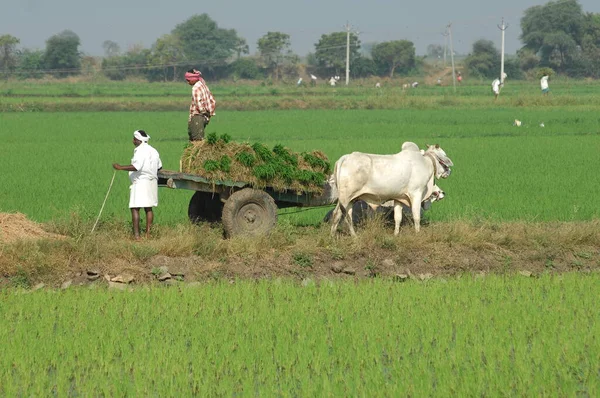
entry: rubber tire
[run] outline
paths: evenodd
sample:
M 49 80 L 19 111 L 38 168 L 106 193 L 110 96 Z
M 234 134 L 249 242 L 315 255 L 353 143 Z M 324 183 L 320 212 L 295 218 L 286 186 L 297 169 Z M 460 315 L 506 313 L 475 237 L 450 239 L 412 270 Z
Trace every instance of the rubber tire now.
M 208 192 L 196 191 L 190 200 L 188 207 L 188 218 L 192 223 L 207 222 L 221 222 L 222 212 L 224 206 L 218 196 Z
M 232 194 L 224 204 L 222 215 L 222 220 L 226 238 L 241 235 L 262 235 L 267 234 L 275 227 L 277 220 L 277 207 L 272 197 L 263 191 L 250 188 L 245 188 Z

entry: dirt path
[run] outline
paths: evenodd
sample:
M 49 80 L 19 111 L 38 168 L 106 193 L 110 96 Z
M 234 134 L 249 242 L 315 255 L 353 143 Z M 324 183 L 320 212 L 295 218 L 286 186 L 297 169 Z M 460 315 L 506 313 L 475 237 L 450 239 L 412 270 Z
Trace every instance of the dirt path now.
M 477 223 L 457 222 L 424 225 L 418 235 L 409 224 L 402 229 L 400 236 L 394 236 L 390 226 L 376 220 L 360 228 L 357 240 L 343 233 L 332 239 L 327 224 L 320 227 L 279 227 L 268 237 L 224 239 L 222 229 L 217 225 L 185 225 L 161 228 L 154 237 L 134 242 L 127 230 L 115 231 L 108 226 L 94 234 L 76 239 L 50 233 L 50 227 L 30 221 L 22 214 L 0 214 L 0 286 L 32 287 L 40 283 L 54 287 L 97 284 L 113 286 L 199 282 L 210 280 L 264 279 L 321 280 L 357 280 L 378 277 L 401 281 L 411 279 L 419 280 L 468 274 L 484 275 L 489 273 L 534 276 L 544 273 L 579 272 L 600 272 L 600 220 L 584 222 L 526 223 Z

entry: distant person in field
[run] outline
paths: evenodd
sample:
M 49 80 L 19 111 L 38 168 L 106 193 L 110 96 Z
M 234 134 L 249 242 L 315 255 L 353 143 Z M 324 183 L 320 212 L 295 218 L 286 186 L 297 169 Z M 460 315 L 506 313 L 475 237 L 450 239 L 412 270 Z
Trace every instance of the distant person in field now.
M 540 80 L 540 84 L 542 93 L 543 95 L 547 95 L 550 90 L 549 87 L 548 79 L 549 79 L 548 73 L 544 73 Z
M 133 134 L 133 144 L 135 147 L 133 157 L 130 165 L 121 165 L 114 162 L 113 169 L 120 170 L 129 171 L 129 177 L 131 182 L 129 208 L 131 208 L 134 238 L 140 240 L 140 209 L 144 208 L 146 215 L 146 237 L 149 237 L 152 224 L 154 219 L 153 208 L 158 205 L 158 181 L 157 172 L 162 168 L 162 164 L 159 154 L 156 149 L 148 144 L 150 137 L 144 130 L 136 130 Z
M 457 80 L 460 84 L 462 81 L 462 77 L 461 72 L 458 72 L 457 79 Z
M 213 96 L 202 77 L 202 73 L 194 68 L 185 73 L 185 79 L 188 84 L 192 86 L 192 99 L 188 121 L 188 133 L 190 141 L 194 141 L 203 140 L 206 127 L 209 123 L 212 116 L 214 116 L 216 104 Z
M 496 100 L 498 96 L 500 91 L 500 87 L 501 83 L 500 84 L 500 79 L 496 78 L 492 83 L 492 91 L 495 97 Z

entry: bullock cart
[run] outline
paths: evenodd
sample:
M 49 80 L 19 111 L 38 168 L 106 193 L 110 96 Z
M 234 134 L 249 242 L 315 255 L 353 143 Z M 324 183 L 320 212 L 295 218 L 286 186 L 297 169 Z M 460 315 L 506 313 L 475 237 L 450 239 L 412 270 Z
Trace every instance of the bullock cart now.
M 190 200 L 188 207 L 188 217 L 193 222 L 205 221 L 210 222 L 222 221 L 226 237 L 238 235 L 254 235 L 267 234 L 277 223 L 277 208 L 296 207 L 312 207 L 332 204 L 331 188 L 326 182 L 322 194 L 318 195 L 307 192 L 298 192 L 289 190 L 281 192 L 268 186 L 262 189 L 255 189 L 249 183 L 236 181 L 211 181 L 200 175 L 183 173 L 175 171 L 162 170 L 158 171 L 158 186 L 174 189 L 185 189 L 195 191 Z

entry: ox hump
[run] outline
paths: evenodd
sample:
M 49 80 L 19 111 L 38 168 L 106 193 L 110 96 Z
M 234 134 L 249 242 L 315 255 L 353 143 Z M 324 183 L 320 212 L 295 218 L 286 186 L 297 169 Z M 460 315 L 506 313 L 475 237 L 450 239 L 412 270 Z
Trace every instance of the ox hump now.
M 401 150 L 404 151 L 420 151 L 420 149 L 417 144 L 416 144 L 413 142 L 403 142 Z

